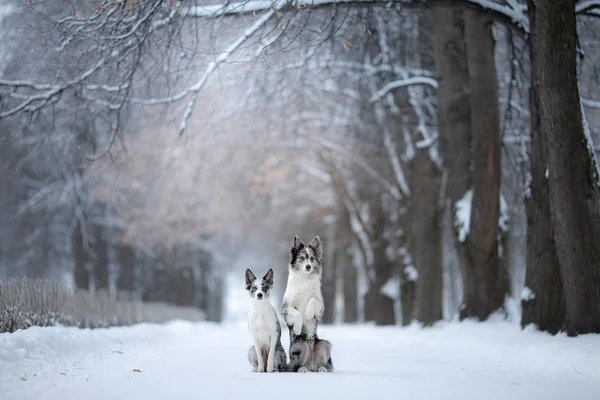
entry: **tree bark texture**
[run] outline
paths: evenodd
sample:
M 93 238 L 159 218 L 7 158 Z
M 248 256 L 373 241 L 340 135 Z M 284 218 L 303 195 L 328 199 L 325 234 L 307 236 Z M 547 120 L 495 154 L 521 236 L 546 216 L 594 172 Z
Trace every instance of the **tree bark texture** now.
M 443 275 L 441 245 L 441 222 L 442 214 L 439 200 L 441 181 L 441 172 L 431 159 L 428 148 L 416 150 L 416 154 L 412 161 L 411 176 L 411 240 L 413 244 L 411 251 L 414 263 L 419 275 L 416 284 L 416 320 L 425 325 L 431 325 L 442 319 L 442 307 Z
M 527 261 L 524 296 L 521 296 L 522 314 L 521 325 L 535 324 L 540 330 L 556 333 L 563 328 L 565 317 L 565 306 L 560 267 L 554 239 L 550 208 L 549 189 L 545 171 L 547 163 L 547 156 L 540 126 L 539 108 L 538 103 L 539 99 L 536 87 L 532 84 L 530 92 L 531 137 L 530 168 L 531 180 L 526 201 L 527 225 Z M 532 80 L 537 80 L 537 71 L 532 71 Z M 532 32 L 531 41 L 536 40 L 536 32 Z
M 339 272 L 338 277 L 343 280 L 344 315 L 342 320 L 346 323 L 356 323 L 358 318 L 358 289 L 357 282 L 358 274 L 351 255 L 350 250 L 352 244 L 353 234 L 349 214 L 342 201 L 339 207 L 340 212 L 339 221 L 340 226 L 338 229 L 337 250 L 336 259 L 337 267 Z
M 576 67 L 576 23 L 574 2 L 549 0 L 542 2 L 529 1 L 529 16 L 532 35 L 531 46 L 532 83 L 539 113 L 542 145 L 547 151 L 548 184 L 553 231 L 565 298 L 566 314 L 566 331 L 570 335 L 600 331 L 600 230 L 600 194 L 597 165 L 590 141 L 584 132 Z
M 438 87 L 437 95 L 438 99 L 438 126 L 440 150 L 447 176 L 447 184 L 446 195 L 449 200 L 450 213 L 453 229 L 454 245 L 461 271 L 465 270 L 470 263 L 468 252 L 467 243 L 460 241 L 455 224 L 456 204 L 472 186 L 472 152 L 471 113 L 469 101 L 469 80 L 463 16 L 463 10 L 455 5 L 436 1 L 428 12 L 433 30 L 434 56 L 437 75 Z
M 385 222 L 385 216 L 379 200 L 379 196 L 375 196 L 375 199 L 371 203 L 372 233 L 371 238 L 371 244 L 373 251 L 373 266 L 375 270 L 375 279 L 370 282 L 369 290 L 365 297 L 365 317 L 366 321 L 373 321 L 378 325 L 391 325 L 395 324 L 394 300 L 390 298 L 381 292 L 382 288 L 392 276 L 392 266 L 387 256 L 386 251 L 387 241 L 384 236 Z
M 322 291 L 325 308 L 322 320 L 324 324 L 330 324 L 334 322 L 335 306 L 335 295 L 337 274 L 336 263 L 336 245 L 337 237 L 336 233 L 337 223 L 333 222 L 327 226 L 327 231 L 324 243 L 325 256 L 323 261 L 322 282 Z
M 403 278 L 401 282 L 401 291 L 400 296 L 402 320 L 402 326 L 407 326 L 412 322 L 414 314 L 416 300 L 415 297 L 416 288 L 415 290 L 415 281 L 411 279 L 405 272 Z
M 498 252 L 500 236 L 498 227 L 501 171 L 500 166 L 500 131 L 497 76 L 494 55 L 494 44 L 491 19 L 479 11 L 467 9 L 464 13 L 470 95 L 471 123 L 473 142 L 473 192 L 470 221 L 470 232 L 466 239 L 469 249 L 469 263 L 463 266 L 464 298 L 461 310 L 461 318 L 475 317 L 480 320 L 485 320 L 492 313 L 502 307 L 509 290 L 507 269 Z

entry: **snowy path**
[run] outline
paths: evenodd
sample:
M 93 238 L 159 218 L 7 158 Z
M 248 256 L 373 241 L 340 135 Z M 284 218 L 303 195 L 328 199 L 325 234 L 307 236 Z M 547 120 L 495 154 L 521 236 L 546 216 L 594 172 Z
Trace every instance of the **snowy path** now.
M 252 374 L 245 358 L 251 339 L 243 327 L 175 322 L 165 326 L 151 325 L 90 331 L 67 328 L 34 328 L 14 334 L 0 334 L 0 400 L 37 400 L 178 399 L 210 400 L 215 399 L 265 399 L 269 398 L 346 400 L 351 399 L 520 399 L 600 399 L 600 335 L 589 335 L 573 339 L 563 336 L 553 337 L 535 332 L 523 332 L 508 323 L 450 324 L 429 330 L 363 327 L 323 327 L 320 335 L 333 341 L 336 372 L 331 374 Z

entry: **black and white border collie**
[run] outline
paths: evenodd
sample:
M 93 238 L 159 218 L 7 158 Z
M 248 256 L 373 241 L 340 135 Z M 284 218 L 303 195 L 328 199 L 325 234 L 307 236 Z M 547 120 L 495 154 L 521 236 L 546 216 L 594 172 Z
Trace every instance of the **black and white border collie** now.
M 287 359 L 284 348 L 281 343 L 281 327 L 275 310 L 270 301 L 270 294 L 273 284 L 274 273 L 271 268 L 261 280 L 257 279 L 250 269 L 247 269 L 245 274 L 246 288 L 253 300 L 253 306 L 250 312 L 248 320 L 248 328 L 252 335 L 254 345 L 248 350 L 248 359 L 253 368 L 253 372 L 265 372 L 265 367 L 267 372 L 285 372 L 287 369 Z
M 286 290 L 283 298 L 282 309 L 282 315 L 288 326 L 290 337 L 290 361 L 288 367 L 288 372 L 332 372 L 334 368 L 332 363 L 331 352 L 332 345 L 329 341 L 318 338 L 317 327 L 322 318 L 324 311 L 324 303 L 321 288 L 321 284 L 323 249 L 320 238 L 316 236 L 306 247 L 297 234 L 294 238 L 290 254 L 289 273 Z

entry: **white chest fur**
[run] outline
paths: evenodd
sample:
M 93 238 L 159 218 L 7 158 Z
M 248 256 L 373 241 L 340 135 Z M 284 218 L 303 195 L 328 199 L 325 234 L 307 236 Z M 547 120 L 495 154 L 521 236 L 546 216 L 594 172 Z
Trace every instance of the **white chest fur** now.
M 248 327 L 255 340 L 257 340 L 261 346 L 268 347 L 272 338 L 272 336 L 277 334 L 277 319 L 275 311 L 271 304 L 266 300 L 255 300 L 248 319 Z
M 316 299 L 320 304 L 323 304 L 320 277 L 314 274 L 307 275 L 301 272 L 290 272 L 286 289 L 284 296 L 284 300 L 287 304 L 300 312 L 303 317 L 303 331 L 311 336 L 313 335 L 316 329 L 316 322 L 314 318 L 306 319 L 306 312 L 309 301 L 312 298 Z

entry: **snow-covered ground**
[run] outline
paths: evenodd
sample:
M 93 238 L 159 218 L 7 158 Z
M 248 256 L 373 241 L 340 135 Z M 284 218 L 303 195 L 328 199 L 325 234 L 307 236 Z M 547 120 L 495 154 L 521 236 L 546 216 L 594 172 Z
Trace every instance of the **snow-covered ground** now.
M 425 330 L 413 326 L 406 329 L 346 326 L 321 328 L 321 336 L 333 341 L 336 372 L 301 374 L 253 374 L 245 357 L 251 341 L 245 326 L 232 324 L 221 326 L 208 323 L 173 322 L 166 325 L 145 325 L 97 330 L 80 330 L 73 328 L 33 328 L 13 334 L 0 334 L 0 400 L 11 400 L 178 399 L 210 400 L 215 399 L 381 399 L 511 399 L 600 399 L 600 335 L 587 335 L 572 339 L 561 335 L 555 337 L 529 330 L 523 331 L 508 323 L 452 323 Z

